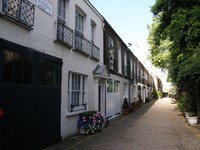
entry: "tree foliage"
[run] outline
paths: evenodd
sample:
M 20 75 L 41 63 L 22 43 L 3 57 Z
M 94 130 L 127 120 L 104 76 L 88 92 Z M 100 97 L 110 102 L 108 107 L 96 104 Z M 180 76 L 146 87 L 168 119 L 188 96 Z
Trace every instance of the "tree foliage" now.
M 200 67 L 200 53 L 199 55 L 200 47 L 200 0 L 188 0 L 190 1 L 182 0 L 157 0 L 155 4 L 152 6 L 151 10 L 154 15 L 153 22 L 149 29 L 149 34 L 148 41 L 150 45 L 150 53 L 149 58 L 156 67 L 168 70 L 169 77 L 173 83 L 175 83 L 178 87 L 182 87 L 189 88 L 190 84 L 199 83 Z

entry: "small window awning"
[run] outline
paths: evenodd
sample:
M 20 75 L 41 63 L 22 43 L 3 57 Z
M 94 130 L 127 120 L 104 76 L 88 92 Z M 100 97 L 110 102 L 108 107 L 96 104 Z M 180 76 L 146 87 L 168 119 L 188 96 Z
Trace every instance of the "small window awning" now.
M 106 67 L 106 65 L 98 64 L 94 70 L 93 72 L 94 76 L 95 77 L 99 78 L 103 78 L 107 79 L 111 76 L 110 75 Z

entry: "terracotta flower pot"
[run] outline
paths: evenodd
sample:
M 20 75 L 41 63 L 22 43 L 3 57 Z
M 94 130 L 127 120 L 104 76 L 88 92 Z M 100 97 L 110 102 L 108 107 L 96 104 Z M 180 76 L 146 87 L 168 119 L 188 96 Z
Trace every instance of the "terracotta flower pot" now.
M 123 109 L 123 113 L 124 115 L 128 115 L 129 113 L 129 109 Z

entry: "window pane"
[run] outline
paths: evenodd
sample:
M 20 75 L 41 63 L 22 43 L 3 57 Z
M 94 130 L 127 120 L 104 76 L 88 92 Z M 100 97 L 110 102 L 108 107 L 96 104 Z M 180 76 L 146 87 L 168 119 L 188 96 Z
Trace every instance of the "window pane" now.
M 79 92 L 77 92 L 73 91 L 72 94 L 72 105 L 75 106 L 79 106 Z
M 83 76 L 82 79 L 82 89 L 84 92 L 85 88 L 85 76 Z
M 82 92 L 82 104 L 86 103 L 85 102 L 85 92 Z
M 80 75 L 72 74 L 72 90 L 80 90 Z
M 3 57 L 3 75 L 2 73 L 3 78 L 3 82 L 8 83 L 26 84 L 31 84 L 32 82 L 32 61 L 33 61 L 31 57 L 29 56 L 24 55 L 17 53 L 12 52 L 7 50 L 4 50 Z
M 85 96 L 86 96 L 85 92 L 86 80 L 86 76 L 78 74 L 70 74 L 69 77 L 70 77 L 68 85 L 69 85 L 68 91 L 70 99 L 70 106 L 71 106 L 70 110 L 71 112 L 73 111 L 77 111 L 81 110 L 86 109 L 86 106 L 82 104 L 85 104 Z
M 113 88 L 113 84 L 112 80 L 108 80 L 107 83 L 107 92 L 110 93 L 114 90 L 112 90 Z
M 40 60 L 39 63 L 39 83 L 40 85 L 49 86 L 56 86 L 57 84 L 57 71 L 58 73 L 57 65 L 51 62 L 49 62 L 44 60 Z
M 83 17 L 76 9 L 75 16 L 75 27 L 79 32 L 83 33 Z
M 23 84 L 31 84 L 32 82 L 32 58 L 18 53 L 15 53 L 15 62 L 14 79 L 14 83 Z
M 114 81 L 114 93 L 118 93 L 118 81 Z
M 64 21 L 65 19 L 65 11 L 66 13 L 65 8 L 66 5 L 65 0 L 58 0 L 58 16 L 61 17 Z
M 92 23 L 91 26 L 91 39 L 94 43 L 94 37 L 95 31 L 95 27 Z
M 10 51 L 4 50 L 3 55 L 3 72 L 2 76 L 3 78 L 3 82 L 7 83 L 11 83 L 12 81 L 13 72 L 14 58 L 14 53 Z

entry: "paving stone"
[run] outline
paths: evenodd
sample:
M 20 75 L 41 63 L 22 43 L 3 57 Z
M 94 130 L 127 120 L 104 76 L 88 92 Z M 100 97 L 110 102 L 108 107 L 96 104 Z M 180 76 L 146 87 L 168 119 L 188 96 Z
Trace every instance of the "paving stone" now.
M 120 116 L 111 121 L 109 128 L 108 126 L 105 131 L 97 133 L 93 135 L 81 136 L 74 138 L 74 136 L 59 143 L 51 146 L 44 150 L 123 150 L 186 150 L 200 150 L 200 131 L 198 130 L 199 124 L 196 128 L 188 125 L 184 117 L 181 116 L 179 111 L 176 108 L 176 104 L 171 102 L 171 98 L 163 98 L 158 100 L 153 100 L 148 103 L 144 104 L 141 108 L 133 112 L 127 116 Z

